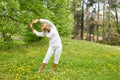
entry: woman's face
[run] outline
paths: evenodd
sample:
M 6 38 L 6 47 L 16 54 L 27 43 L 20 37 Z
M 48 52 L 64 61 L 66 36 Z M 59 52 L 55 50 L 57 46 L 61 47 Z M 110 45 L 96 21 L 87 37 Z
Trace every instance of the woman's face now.
M 42 31 L 46 31 L 49 32 L 50 31 L 50 27 L 46 24 L 43 24 L 42 27 Z

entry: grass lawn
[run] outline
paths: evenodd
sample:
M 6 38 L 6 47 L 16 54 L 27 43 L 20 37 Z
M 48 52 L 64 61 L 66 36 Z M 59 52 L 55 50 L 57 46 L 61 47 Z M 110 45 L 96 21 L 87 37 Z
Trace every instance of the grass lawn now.
M 55 75 L 51 73 L 51 69 L 53 61 L 53 56 L 52 58 L 44 69 L 42 73 L 38 74 L 37 72 L 40 65 L 46 53 L 48 46 L 48 40 L 41 40 L 40 42 L 28 43 L 21 42 L 7 43 L 0 43 L 0 80 L 120 80 L 120 47 L 111 46 L 105 45 L 89 42 L 77 40 L 73 40 L 64 38 L 62 38 L 63 44 L 63 51 L 61 56 L 59 65 L 58 65 L 56 74 Z

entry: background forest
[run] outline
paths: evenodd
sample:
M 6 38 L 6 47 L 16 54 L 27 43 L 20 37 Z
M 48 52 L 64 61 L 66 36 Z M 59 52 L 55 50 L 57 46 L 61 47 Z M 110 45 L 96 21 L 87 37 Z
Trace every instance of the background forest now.
M 120 43 L 120 29 L 119 14 L 120 10 L 119 9 L 120 5 L 120 1 L 118 0 L 28 0 L 30 1 L 22 0 L 1 0 L 0 3 L 0 35 L 2 39 L 3 37 L 3 41 L 12 41 L 13 38 L 19 38 L 29 42 L 31 41 L 35 41 L 40 39 L 33 35 L 30 31 L 28 27 L 29 27 L 29 23 L 34 19 L 44 18 L 49 20 L 53 22 L 56 26 L 61 36 L 67 36 L 72 34 L 72 39 L 79 39 L 83 40 L 83 39 L 88 41 L 99 42 L 114 45 L 119 45 Z M 34 26 L 37 29 L 40 29 L 38 28 L 40 24 Z

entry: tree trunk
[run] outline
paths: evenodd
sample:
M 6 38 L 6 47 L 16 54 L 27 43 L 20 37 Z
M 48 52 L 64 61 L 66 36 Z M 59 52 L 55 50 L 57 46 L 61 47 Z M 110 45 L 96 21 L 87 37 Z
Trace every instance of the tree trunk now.
M 89 21 L 90 17 L 89 14 L 90 16 L 89 9 L 90 11 L 90 6 L 87 6 L 87 15 L 86 19 L 87 27 L 87 40 L 90 41 L 90 27 L 89 24 L 90 26 Z
M 11 34 L 7 35 L 7 32 L 2 32 L 3 40 L 5 42 L 7 42 L 12 41 L 11 36 Z
M 74 13 L 73 11 L 74 19 L 74 28 L 73 35 L 76 31 L 76 27 L 75 20 L 75 14 L 76 10 L 75 9 L 76 9 L 75 4 L 75 0 L 74 1 L 74 5 L 73 3 L 74 8 Z
M 103 11 L 103 23 L 102 34 L 102 39 L 103 41 L 105 36 L 104 29 L 104 23 L 105 19 L 104 21 L 105 17 L 104 19 L 105 9 L 105 2 L 104 0 Z
M 83 40 L 83 36 L 84 24 L 84 0 L 82 0 L 82 10 L 81 23 L 81 30 L 80 39 Z
M 110 20 L 111 16 L 110 18 L 111 14 L 110 15 L 111 7 L 111 0 L 109 0 L 109 7 L 108 20 L 108 41 L 110 44 L 110 28 L 111 30 Z
M 118 13 L 116 8 L 115 6 L 115 11 L 116 23 L 117 32 L 120 34 L 119 25 L 118 17 Z
M 99 32 L 99 0 L 98 1 L 98 21 L 97 19 L 98 23 L 96 27 L 97 33 L 97 41 L 98 43 L 99 37 L 98 39 L 99 34 L 98 30 Z

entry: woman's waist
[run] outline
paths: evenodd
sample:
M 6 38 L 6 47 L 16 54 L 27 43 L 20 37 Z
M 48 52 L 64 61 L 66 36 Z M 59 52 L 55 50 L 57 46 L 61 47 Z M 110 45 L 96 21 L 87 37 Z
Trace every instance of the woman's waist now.
M 53 41 L 55 42 L 50 42 L 49 45 L 53 47 L 54 46 L 62 47 L 62 42 L 60 41 L 55 41 L 57 42 Z

